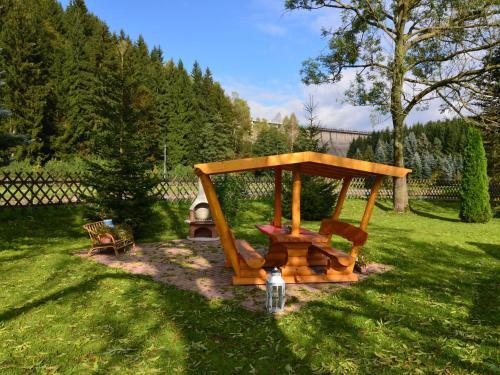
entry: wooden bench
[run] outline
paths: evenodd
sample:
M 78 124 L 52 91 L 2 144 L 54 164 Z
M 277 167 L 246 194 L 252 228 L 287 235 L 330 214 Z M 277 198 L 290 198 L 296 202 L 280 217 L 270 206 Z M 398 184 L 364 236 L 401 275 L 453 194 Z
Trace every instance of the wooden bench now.
M 364 230 L 347 223 L 333 219 L 324 219 L 321 224 L 319 233 L 327 238 L 329 242 L 313 242 L 309 249 L 311 254 L 318 253 L 325 255 L 329 260 L 327 266 L 327 273 L 330 274 L 343 273 L 341 274 L 352 272 L 357 257 L 362 246 L 366 243 L 368 235 Z M 328 245 L 333 235 L 337 235 L 351 242 L 352 244 L 349 254 L 334 248 Z
M 351 265 L 355 263 L 355 258 L 350 255 L 345 253 L 342 251 L 329 246 L 323 243 L 313 243 L 310 247 L 311 250 L 315 250 L 320 252 L 325 255 L 332 260 L 338 262 L 341 266 L 345 267 L 349 267 Z
M 234 240 L 239 254 L 249 268 L 255 269 L 259 269 L 263 266 L 265 262 L 265 258 L 254 249 L 247 241 L 243 240 Z
M 135 246 L 134 240 L 130 239 L 117 239 L 110 233 L 103 233 L 99 230 L 106 226 L 103 221 L 97 222 L 83 225 L 83 227 L 88 233 L 92 243 L 90 250 L 88 252 L 89 256 L 93 255 L 93 252 L 105 249 L 113 249 L 116 257 L 119 255 L 119 250 L 124 249 L 130 246 Z

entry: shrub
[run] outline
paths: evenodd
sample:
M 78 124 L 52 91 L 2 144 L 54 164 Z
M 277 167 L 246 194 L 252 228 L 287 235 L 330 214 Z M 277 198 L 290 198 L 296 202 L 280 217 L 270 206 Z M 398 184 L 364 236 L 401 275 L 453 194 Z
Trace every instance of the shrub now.
M 301 175 L 301 218 L 307 220 L 320 220 L 331 215 L 332 211 L 337 199 L 336 188 L 338 184 L 335 180 L 331 180 L 320 177 L 305 175 Z M 283 179 L 283 215 L 287 218 L 291 219 L 292 191 L 291 176 L 289 175 Z
M 242 207 L 245 191 L 241 181 L 237 176 L 228 174 L 222 175 L 214 178 L 214 184 L 219 201 L 226 220 L 229 225 L 236 225 L 238 221 L 238 213 Z
M 480 130 L 470 127 L 467 133 L 467 143 L 464 151 L 463 166 L 463 175 L 461 185 L 461 200 L 460 217 L 463 222 L 476 222 L 483 223 L 489 221 L 492 215 L 489 199 L 487 169 L 487 163 Z

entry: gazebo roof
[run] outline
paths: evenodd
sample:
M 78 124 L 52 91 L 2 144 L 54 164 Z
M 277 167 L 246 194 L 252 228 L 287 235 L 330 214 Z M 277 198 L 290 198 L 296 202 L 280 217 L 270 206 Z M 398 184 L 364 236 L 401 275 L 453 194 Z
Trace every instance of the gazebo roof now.
M 208 175 L 247 171 L 263 169 L 270 169 L 280 167 L 284 170 L 293 170 L 298 168 L 301 173 L 332 178 L 379 176 L 403 177 L 412 170 L 403 168 L 353 159 L 315 152 L 300 152 L 286 154 L 266 156 L 200 164 L 196 164 L 194 167 L 196 171 Z

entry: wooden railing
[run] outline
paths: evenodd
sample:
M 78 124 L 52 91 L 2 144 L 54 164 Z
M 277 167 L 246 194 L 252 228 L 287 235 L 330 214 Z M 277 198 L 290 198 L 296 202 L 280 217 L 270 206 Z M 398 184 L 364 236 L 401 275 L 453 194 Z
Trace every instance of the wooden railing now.
M 0 208 L 70 204 L 75 204 L 83 202 L 85 197 L 92 193 L 92 188 L 88 187 L 81 175 L 53 174 L 42 172 L 33 172 L 31 173 L 0 173 Z M 198 190 L 196 176 L 174 176 L 170 175 L 161 180 L 152 193 L 160 200 L 175 201 L 191 201 L 196 197 Z M 458 200 L 460 196 L 460 182 L 445 182 L 409 179 L 408 184 L 409 199 L 425 199 Z M 248 199 L 262 199 L 272 197 L 274 186 L 274 178 L 270 175 L 266 175 L 257 177 L 252 174 L 239 174 L 240 187 L 244 190 L 244 196 Z M 358 179 L 353 179 L 347 195 L 353 198 L 365 198 L 369 195 L 371 184 L 370 180 Z M 392 198 L 392 180 L 386 179 L 383 184 L 378 195 L 382 198 Z M 500 183 L 490 183 L 490 196 L 493 201 L 500 201 Z

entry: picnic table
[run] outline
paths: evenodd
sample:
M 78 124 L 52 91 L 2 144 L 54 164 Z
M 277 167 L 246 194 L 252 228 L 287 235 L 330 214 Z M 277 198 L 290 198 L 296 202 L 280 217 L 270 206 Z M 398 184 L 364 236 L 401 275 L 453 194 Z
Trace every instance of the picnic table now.
M 355 260 L 367 239 L 367 228 L 382 181 L 383 176 L 398 178 L 404 178 L 411 170 L 392 166 L 313 152 L 294 153 L 199 164 L 195 165 L 195 172 L 201 180 L 221 242 L 228 266 L 234 269 L 233 284 L 265 284 L 267 277 L 267 267 L 280 266 L 284 280 L 289 283 L 332 282 L 357 281 L 357 275 L 353 273 Z M 264 257 L 246 241 L 235 237 L 225 218 L 212 181 L 210 176 L 222 174 L 253 171 L 263 169 L 274 170 L 275 183 L 274 194 L 274 213 L 272 223 L 256 225 L 257 229 L 268 236 L 270 241 L 268 254 Z M 300 215 L 301 174 L 342 180 L 342 185 L 331 217 L 323 219 L 318 233 L 300 226 Z M 351 181 L 355 176 L 374 180 L 359 227 L 339 220 L 340 215 Z M 285 170 L 292 173 L 292 207 L 291 228 L 283 228 L 281 223 L 282 215 L 282 175 Z M 352 243 L 348 254 L 329 245 L 333 235 L 342 237 Z

